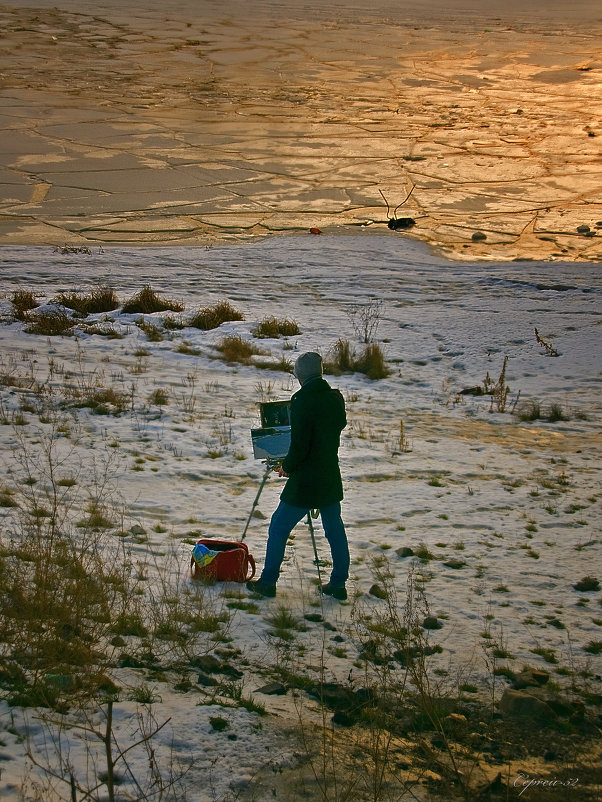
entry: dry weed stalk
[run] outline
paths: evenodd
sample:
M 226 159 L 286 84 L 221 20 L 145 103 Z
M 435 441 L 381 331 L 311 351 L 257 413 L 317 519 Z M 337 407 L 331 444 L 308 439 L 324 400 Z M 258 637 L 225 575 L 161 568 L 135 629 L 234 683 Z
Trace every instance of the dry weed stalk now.
M 497 412 L 502 413 L 506 411 L 507 400 L 510 388 L 506 383 L 506 370 L 509 357 L 506 355 L 504 358 L 503 365 L 499 376 L 497 382 L 493 384 L 488 373 L 484 382 L 485 388 L 485 392 L 491 394 L 491 398 L 490 411 L 493 411 L 494 403 Z
M 63 799 L 59 786 L 71 789 L 78 799 L 99 799 L 104 788 L 110 799 L 117 799 L 117 766 L 125 772 L 138 800 L 185 800 L 185 793 L 178 784 L 180 775 L 171 760 L 167 768 L 160 766 L 151 740 L 167 722 L 158 726 L 148 705 L 138 715 L 139 737 L 132 736 L 125 745 L 118 744 L 111 718 L 119 690 L 109 676 L 116 663 L 116 650 L 123 650 L 118 661 L 127 666 L 126 653 L 137 655 L 138 664 L 155 668 L 164 657 L 180 671 L 193 670 L 195 657 L 213 648 L 215 636 L 228 624 L 229 614 L 217 610 L 209 589 L 186 582 L 188 554 L 153 556 L 157 582 L 146 584 L 144 572 L 136 572 L 124 539 L 116 537 L 117 524 L 107 531 L 108 520 L 118 522 L 111 459 L 76 468 L 74 447 L 57 434 L 59 418 L 48 432 L 40 435 L 40 443 L 35 449 L 21 436 L 12 474 L 19 489 L 10 492 L 11 531 L 0 539 L 0 672 L 10 703 L 27 707 L 50 707 L 56 712 L 41 717 L 52 747 L 45 755 L 31 745 L 27 756 L 48 778 L 44 784 L 32 780 L 31 789 L 41 789 L 38 797 L 29 797 L 23 789 L 23 799 Z M 82 734 L 88 758 L 78 764 L 85 776 L 76 775 L 64 736 L 68 731 Z M 150 774 L 142 781 L 128 766 L 127 755 L 136 748 L 146 748 Z M 104 756 L 104 774 L 98 778 L 99 754 Z M 90 486 L 81 485 L 81 476 L 93 476 Z M 89 516 L 77 521 L 85 505 Z M 102 727 L 96 721 L 99 715 L 106 720 Z
M 171 549 L 159 559 L 158 555 L 148 554 L 148 561 L 153 567 L 154 578 L 152 583 L 146 583 L 144 597 L 141 604 L 141 611 L 144 635 L 141 646 L 148 658 L 157 663 L 167 659 L 172 667 L 188 670 L 193 666 L 197 657 L 213 650 L 216 641 L 226 637 L 231 618 L 223 597 L 213 593 L 210 587 L 198 582 L 191 583 L 188 578 L 190 553 Z
M 367 344 L 373 341 L 380 324 L 384 303 L 382 300 L 374 300 L 362 305 L 356 305 L 350 308 L 347 313 L 355 334 L 362 343 Z
M 13 467 L 18 505 L 11 519 L 10 539 L 5 535 L 0 542 L 0 658 L 14 703 L 64 705 L 62 687 L 86 697 L 102 684 L 113 657 L 113 650 L 109 643 L 113 610 L 124 604 L 133 591 L 129 556 L 122 541 L 110 537 L 99 528 L 91 513 L 88 519 L 76 522 L 88 496 L 88 509 L 105 510 L 110 492 L 109 461 L 98 471 L 98 466 L 92 469 L 93 484 L 91 489 L 81 487 L 73 473 L 74 449 L 58 437 L 56 423 L 47 434 L 41 434 L 39 451 L 32 451 L 18 431 L 15 436 L 20 444 Z
M 394 802 L 406 798 L 417 799 L 410 784 L 402 778 L 398 769 L 398 761 L 405 747 L 396 732 L 396 712 L 405 697 L 407 670 L 400 679 L 394 676 L 388 659 L 373 665 L 364 660 L 362 673 L 359 679 L 351 671 L 346 682 L 337 683 L 331 668 L 326 633 L 323 628 L 319 651 L 316 682 L 305 675 L 296 664 L 290 642 L 279 662 L 281 675 L 297 690 L 294 697 L 298 720 L 297 732 L 304 761 L 311 776 L 299 779 L 299 785 L 314 798 L 326 802 Z M 354 632 L 364 641 L 374 633 L 366 635 L 359 611 L 361 606 L 356 599 L 353 610 Z M 321 618 L 329 619 L 328 607 L 321 598 Z M 308 705 L 303 690 L 309 692 L 318 705 Z M 293 794 L 284 798 L 290 799 L 305 798 Z
M 136 800 L 143 802 L 158 801 L 185 802 L 186 794 L 181 782 L 191 766 L 176 767 L 172 751 L 165 769 L 160 765 L 153 742 L 156 735 L 170 722 L 171 717 L 158 724 L 151 705 L 139 705 L 136 712 L 137 725 L 135 731 L 129 734 L 127 745 L 121 745 L 114 723 L 114 709 L 117 699 L 109 698 L 98 702 L 95 708 L 79 710 L 74 715 L 55 717 L 47 714 L 36 717 L 43 728 L 44 742 L 41 748 L 28 737 L 26 755 L 33 765 L 42 771 L 47 780 L 44 798 L 65 799 L 59 788 L 69 789 L 71 800 L 98 800 L 105 797 L 109 802 L 116 802 L 121 796 L 118 791 L 123 785 L 130 786 Z M 148 768 L 144 777 L 137 775 L 130 762 L 131 755 L 141 748 L 145 751 Z M 86 760 L 76 760 L 72 747 L 78 742 L 83 745 Z
M 547 341 L 543 338 L 540 335 L 537 328 L 535 326 L 534 330 L 537 343 L 543 348 L 547 356 L 556 357 L 560 355 L 558 351 Z

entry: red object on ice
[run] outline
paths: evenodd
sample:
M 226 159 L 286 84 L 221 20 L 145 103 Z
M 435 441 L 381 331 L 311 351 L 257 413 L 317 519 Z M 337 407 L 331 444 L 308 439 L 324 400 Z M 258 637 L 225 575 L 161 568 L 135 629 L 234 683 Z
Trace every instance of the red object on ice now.
M 310 233 L 316 235 L 318 235 L 322 233 L 321 229 L 316 227 L 311 227 L 309 230 Z

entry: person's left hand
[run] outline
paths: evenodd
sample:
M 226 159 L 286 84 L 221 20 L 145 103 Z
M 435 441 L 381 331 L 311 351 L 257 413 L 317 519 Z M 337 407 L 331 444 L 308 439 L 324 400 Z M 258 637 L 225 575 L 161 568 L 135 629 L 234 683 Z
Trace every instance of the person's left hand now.
M 284 477 L 288 478 L 289 475 L 284 470 L 280 464 L 278 467 L 278 476 L 280 477 Z

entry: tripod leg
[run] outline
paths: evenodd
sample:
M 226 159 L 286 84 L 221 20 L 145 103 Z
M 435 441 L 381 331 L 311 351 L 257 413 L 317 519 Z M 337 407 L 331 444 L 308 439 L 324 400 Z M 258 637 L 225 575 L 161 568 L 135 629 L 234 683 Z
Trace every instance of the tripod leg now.
M 241 541 L 244 541 L 249 525 L 263 489 L 265 485 L 269 475 L 274 466 L 268 463 L 261 483 L 255 498 L 244 529 L 242 536 Z
M 307 522 L 308 524 L 314 552 L 315 562 L 317 569 L 320 588 L 322 584 L 322 580 L 320 568 L 320 563 L 316 545 L 315 534 L 311 513 L 310 511 L 307 516 Z

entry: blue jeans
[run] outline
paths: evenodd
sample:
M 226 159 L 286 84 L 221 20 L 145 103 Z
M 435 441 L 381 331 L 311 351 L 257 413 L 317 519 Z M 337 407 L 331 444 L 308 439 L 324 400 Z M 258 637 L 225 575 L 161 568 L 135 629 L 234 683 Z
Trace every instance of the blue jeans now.
M 267 584 L 275 584 L 279 577 L 281 564 L 283 560 L 288 536 L 296 524 L 308 515 L 309 509 L 290 505 L 285 502 L 281 501 L 270 522 L 264 568 L 261 575 L 261 580 Z M 341 503 L 337 502 L 320 510 L 320 515 L 324 529 L 324 534 L 329 543 L 333 564 L 330 581 L 333 587 L 343 587 L 348 577 L 350 561 L 346 533 L 341 517 Z

